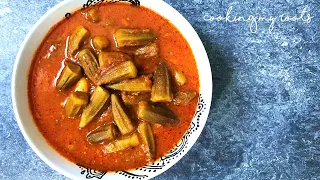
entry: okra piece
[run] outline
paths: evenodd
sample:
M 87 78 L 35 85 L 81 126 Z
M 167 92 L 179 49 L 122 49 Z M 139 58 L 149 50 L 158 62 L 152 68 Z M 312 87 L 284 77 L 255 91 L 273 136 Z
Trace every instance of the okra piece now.
M 93 9 L 88 10 L 85 14 L 85 18 L 90 21 L 94 23 L 98 22 L 100 19 L 98 14 L 98 10 L 93 8 Z
M 99 61 L 100 67 L 106 67 L 113 64 L 122 62 L 126 61 L 130 61 L 132 60 L 130 56 L 124 53 L 120 52 L 101 52 L 99 55 Z
M 185 84 L 187 80 L 185 76 L 182 71 L 176 70 L 174 73 L 174 78 L 177 85 L 181 86 Z
M 150 124 L 145 122 L 143 122 L 139 124 L 138 129 L 141 138 L 144 145 L 143 147 L 144 149 L 150 157 L 151 159 L 155 159 L 156 154 L 156 150 L 154 137 Z
M 77 82 L 75 90 L 77 93 L 77 91 L 82 92 L 88 93 L 89 89 L 89 84 L 88 80 L 84 77 L 83 77 Z
M 112 123 L 99 128 L 87 134 L 86 138 L 88 142 L 92 144 L 104 142 L 102 141 L 110 141 L 114 140 L 118 136 L 119 132 L 116 126 Z
M 95 36 L 92 40 L 91 42 L 94 49 L 100 51 L 108 47 L 109 43 L 108 39 L 104 36 Z
M 134 147 L 139 145 L 140 142 L 139 141 L 138 135 L 135 133 L 134 133 L 130 135 L 114 141 L 105 146 L 104 153 L 112 153 L 124 150 L 130 147 Z
M 148 29 L 127 29 L 121 28 L 117 30 L 115 34 L 115 37 L 117 44 L 118 47 L 133 46 L 137 46 L 144 45 L 155 40 L 156 39 L 156 35 L 152 30 Z
M 116 65 L 103 70 L 100 74 L 100 75 L 97 81 L 97 85 L 107 84 L 110 83 L 114 83 L 118 82 L 131 78 L 135 78 L 137 75 L 137 70 L 135 66 L 132 61 L 125 61 L 127 62 L 123 62 Z
M 151 123 L 165 125 L 174 126 L 178 124 L 179 122 L 178 118 L 176 116 L 170 109 L 156 105 L 146 102 L 140 102 L 138 108 L 138 118 Z
M 143 75 L 139 77 L 134 79 L 126 80 L 116 84 L 109 85 L 108 88 L 121 91 L 132 92 L 151 92 L 152 85 L 152 81 L 146 76 Z
M 75 64 L 70 62 L 66 62 L 64 68 L 60 74 L 59 78 L 57 80 L 56 84 L 56 88 L 61 91 L 66 89 L 71 86 L 75 83 L 81 78 L 82 74 L 81 67 Z
M 90 102 L 89 104 L 83 111 L 80 122 L 79 127 L 82 128 L 89 124 L 95 117 L 100 111 L 106 103 L 110 98 L 110 93 L 106 90 L 103 88 L 99 86 L 97 86 L 92 94 L 90 98 Z
M 141 58 L 148 58 L 158 56 L 158 48 L 156 43 L 154 42 L 152 43 L 150 43 L 142 47 L 137 49 L 134 54 L 136 57 Z
M 80 26 L 77 27 L 70 36 L 68 41 L 67 54 L 70 58 L 71 57 L 75 55 L 77 50 L 79 49 L 81 44 L 84 40 L 85 38 L 89 36 L 89 31 L 84 28 L 84 27 L 80 25 Z
M 91 81 L 95 82 L 95 79 L 99 65 L 97 60 L 93 54 L 89 49 L 84 49 L 79 52 L 78 57 L 80 63 L 83 68 L 85 73 Z
M 134 127 L 126 111 L 125 107 L 119 99 L 117 95 L 113 94 L 111 96 L 112 112 L 114 120 L 120 131 L 122 135 L 125 135 L 130 133 L 134 131 Z
M 172 89 L 171 78 L 166 63 L 163 62 L 159 64 L 155 72 L 154 76 L 154 80 L 152 88 L 151 97 L 151 101 L 156 102 L 171 102 L 173 94 L 172 93 Z
M 175 94 L 175 96 L 174 101 L 173 99 L 175 105 L 185 105 L 189 104 L 191 100 L 193 100 L 196 96 L 196 92 L 192 91 L 188 91 L 184 92 L 179 92 Z
M 127 92 L 121 92 L 121 96 L 124 103 L 124 104 L 129 105 L 136 105 L 140 103 L 138 102 L 145 101 L 150 101 L 151 95 L 150 93 L 146 93 L 134 95 L 126 93 Z
M 65 113 L 68 118 L 74 118 L 80 115 L 85 107 L 87 106 L 88 102 L 88 95 L 84 92 L 73 92 L 72 95 L 71 93 L 67 99 L 65 106 Z

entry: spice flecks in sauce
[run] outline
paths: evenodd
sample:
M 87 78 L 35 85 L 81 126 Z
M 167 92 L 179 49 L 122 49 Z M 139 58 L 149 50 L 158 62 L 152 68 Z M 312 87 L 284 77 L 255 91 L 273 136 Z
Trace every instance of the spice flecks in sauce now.
M 115 153 L 107 154 L 103 154 L 103 144 L 90 145 L 86 140 L 86 134 L 100 126 L 110 122 L 110 116 L 106 115 L 99 119 L 98 118 L 83 129 L 78 128 L 80 118 L 68 119 L 64 114 L 64 109 L 61 103 L 65 101 L 68 96 L 74 89 L 74 87 L 62 92 L 58 92 L 54 86 L 54 81 L 61 67 L 62 62 L 65 58 L 65 51 L 66 45 L 64 42 L 76 27 L 81 25 L 90 31 L 90 37 L 99 36 L 106 36 L 110 43 L 106 51 L 119 51 L 114 40 L 114 33 L 117 29 L 125 26 L 128 28 L 148 28 L 152 30 L 157 34 L 157 38 L 156 42 L 159 48 L 159 55 L 168 65 L 170 71 L 177 69 L 183 71 L 187 79 L 187 83 L 182 86 L 174 86 L 175 91 L 185 91 L 192 90 L 198 92 L 199 88 L 198 74 L 194 57 L 190 48 L 187 42 L 181 34 L 170 22 L 154 12 L 146 8 L 130 6 L 127 4 L 117 3 L 119 4 L 102 4 L 95 7 L 99 9 L 101 19 L 97 24 L 86 20 L 80 11 L 76 11 L 68 19 L 64 19 L 51 29 L 36 52 L 30 72 L 29 77 L 29 103 L 36 123 L 40 131 L 52 147 L 62 155 L 71 161 L 84 166 L 103 171 L 124 170 L 140 167 L 147 164 L 145 154 L 141 146 L 139 146 Z M 188 128 L 195 112 L 197 104 L 197 98 L 194 98 L 189 105 L 182 106 L 168 105 L 171 110 L 175 112 L 181 123 L 176 127 L 152 125 L 152 129 L 154 133 L 156 145 L 156 157 L 158 158 L 165 154 L 177 144 Z M 54 55 L 46 56 L 52 47 L 57 41 L 57 39 L 62 39 L 62 43 L 53 50 Z M 86 46 L 91 46 L 88 42 Z

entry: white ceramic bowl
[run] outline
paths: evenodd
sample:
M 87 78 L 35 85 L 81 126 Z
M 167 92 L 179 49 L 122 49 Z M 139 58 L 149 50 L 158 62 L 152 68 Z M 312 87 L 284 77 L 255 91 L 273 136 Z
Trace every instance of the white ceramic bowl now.
M 33 120 L 32 115 L 29 109 L 27 89 L 28 81 L 27 77 L 33 56 L 41 42 L 51 27 L 64 18 L 67 12 L 71 12 L 82 7 L 88 1 L 84 0 L 64 0 L 46 13 L 32 28 L 23 42 L 17 55 L 13 71 L 12 80 L 12 99 L 15 116 L 21 131 L 29 145 L 40 158 L 52 168 L 64 175 L 72 179 L 87 179 L 91 178 L 106 179 L 112 178 L 123 179 L 148 179 L 156 176 L 167 170 L 181 159 L 190 149 L 196 141 L 205 125 L 209 112 L 211 102 L 212 90 L 212 81 L 210 65 L 205 49 L 200 39 L 195 31 L 185 18 L 169 5 L 161 0 L 140 0 L 141 5 L 151 9 L 169 20 L 179 29 L 190 45 L 194 54 L 198 68 L 200 83 L 200 96 L 197 110 L 190 126 L 178 145 L 152 165 L 148 165 L 132 171 L 104 172 L 97 172 L 91 169 L 81 167 L 67 160 L 56 152 L 46 141 L 37 128 Z

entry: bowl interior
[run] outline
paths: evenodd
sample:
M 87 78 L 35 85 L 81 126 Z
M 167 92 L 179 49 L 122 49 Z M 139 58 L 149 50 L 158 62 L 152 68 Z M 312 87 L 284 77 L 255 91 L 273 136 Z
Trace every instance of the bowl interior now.
M 91 169 L 80 167 L 75 164 L 70 162 L 60 155 L 52 148 L 48 144 L 37 128 L 34 122 L 29 108 L 27 91 L 28 87 L 28 74 L 33 56 L 46 34 L 52 26 L 64 18 L 66 13 L 71 12 L 82 7 L 88 2 L 84 0 L 67 0 L 60 3 L 45 14 L 32 28 L 22 44 L 17 56 L 14 67 L 12 78 L 12 97 L 13 107 L 18 124 L 22 133 L 30 146 L 42 160 L 52 168 L 70 178 L 74 179 L 97 178 L 104 179 L 111 176 L 116 176 L 121 179 L 142 179 L 155 177 L 169 168 L 177 162 L 183 157 L 196 141 L 205 125 L 209 112 L 211 102 L 212 84 L 211 70 L 208 58 L 202 42 L 193 28 L 176 10 L 161 0 L 140 0 L 141 5 L 151 9 L 167 19 L 176 26 L 189 43 L 195 57 L 199 75 L 200 85 L 200 97 L 197 111 L 188 130 L 176 147 L 158 161 L 152 165 L 146 166 L 130 172 L 125 171 L 109 173 L 101 172 L 97 172 Z

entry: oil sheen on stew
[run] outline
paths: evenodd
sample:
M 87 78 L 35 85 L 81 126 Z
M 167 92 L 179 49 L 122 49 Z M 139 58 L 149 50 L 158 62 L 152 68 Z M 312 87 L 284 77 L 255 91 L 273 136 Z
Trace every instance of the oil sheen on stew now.
M 102 4 L 86 10 L 74 12 L 70 18 L 62 20 L 51 29 L 36 52 L 29 75 L 28 88 L 30 108 L 39 130 L 51 146 L 64 157 L 75 163 L 98 170 L 106 171 L 127 170 L 140 167 L 152 162 L 164 155 L 176 145 L 189 127 L 196 109 L 199 90 L 199 83 L 198 74 L 194 57 L 188 43 L 174 25 L 166 19 L 147 8 L 131 6 L 125 3 L 118 3 L 114 4 Z M 104 101 L 102 98 L 106 98 L 98 112 L 89 122 L 82 123 L 89 117 L 81 117 L 86 113 L 93 113 L 89 109 L 91 101 Z M 109 78 L 118 75 L 118 71 L 113 75 L 110 70 L 121 66 L 135 67 L 137 71 L 128 73 L 116 79 Z M 78 81 L 80 76 L 71 76 L 61 81 L 66 65 L 75 72 L 80 69 L 82 85 Z M 116 52 L 111 62 L 107 61 L 103 68 L 99 59 L 100 53 Z M 80 42 L 71 35 L 78 29 L 77 37 L 81 33 L 80 26 L 89 32 Z M 99 83 L 99 88 L 108 93 L 103 95 L 99 94 L 92 98 L 92 94 L 97 88 Z M 91 54 L 95 60 L 95 66 L 88 58 Z M 139 92 L 135 91 L 131 92 L 132 88 L 143 89 Z M 129 142 L 137 136 L 139 142 Z M 106 127 L 113 130 L 106 132 L 102 130 Z M 129 83 L 129 87 L 121 86 Z M 104 76 L 104 72 L 111 75 Z M 136 86 L 136 81 L 141 84 Z

